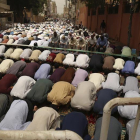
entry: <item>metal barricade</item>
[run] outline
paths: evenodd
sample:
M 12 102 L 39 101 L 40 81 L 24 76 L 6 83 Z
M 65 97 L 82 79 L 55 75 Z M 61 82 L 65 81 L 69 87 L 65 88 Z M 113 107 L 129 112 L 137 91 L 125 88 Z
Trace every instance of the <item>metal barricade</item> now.
M 128 56 L 123 55 L 119 54 L 121 55 L 117 54 L 109 54 L 101 52 L 91 51 L 82 50 L 72 49 L 61 48 L 57 48 L 46 46 L 47 47 L 34 46 L 19 44 L 10 44 L 0 43 L 0 45 L 6 45 L 8 47 L 9 46 L 10 47 L 14 46 L 12 47 L 16 46 L 14 47 L 24 47 L 22 48 L 27 47 L 32 48 L 32 50 L 35 49 L 43 49 L 54 50 L 63 51 L 74 52 L 83 53 L 89 55 L 97 54 L 107 56 L 111 56 L 124 58 L 128 58 L 132 60 L 134 58 L 135 58 L 135 62 L 136 62 L 137 56 L 136 55 Z
M 82 138 L 78 135 L 75 133 L 71 131 L 65 130 L 67 131 L 0 131 L 0 140 L 82 140 Z
M 111 112 L 114 107 L 121 105 L 138 105 L 138 109 L 137 114 L 135 121 L 134 127 L 133 130 L 131 137 L 131 140 L 134 140 L 135 138 L 136 133 L 140 117 L 140 98 L 116 98 L 110 101 L 105 105 L 103 113 L 103 117 L 101 131 L 100 140 L 107 140 L 108 132 L 110 121 Z

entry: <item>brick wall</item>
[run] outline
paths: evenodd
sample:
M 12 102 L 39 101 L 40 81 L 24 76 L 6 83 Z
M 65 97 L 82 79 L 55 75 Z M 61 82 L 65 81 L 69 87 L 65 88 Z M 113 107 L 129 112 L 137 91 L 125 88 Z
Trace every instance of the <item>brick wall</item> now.
M 125 45 L 127 45 L 128 32 L 129 20 L 130 14 L 128 13 L 124 13 L 124 5 L 123 0 L 121 0 L 120 3 L 118 14 L 108 14 L 108 7 L 105 8 L 105 12 L 103 15 L 99 15 L 98 13 L 98 9 L 97 7 L 96 14 L 97 15 L 92 15 L 91 13 L 89 17 L 88 14 L 88 8 L 85 6 L 82 7 L 78 10 L 80 11 L 79 14 L 78 20 L 79 22 L 82 21 L 83 25 L 89 29 L 98 33 L 100 33 L 100 25 L 103 19 L 104 20 L 105 20 L 107 26 L 106 31 L 109 35 L 111 39 L 112 38 L 123 43 Z M 136 13 L 133 15 L 132 28 L 132 35 L 130 43 L 130 47 L 133 48 L 134 48 L 140 51 L 140 18 L 140 13 Z

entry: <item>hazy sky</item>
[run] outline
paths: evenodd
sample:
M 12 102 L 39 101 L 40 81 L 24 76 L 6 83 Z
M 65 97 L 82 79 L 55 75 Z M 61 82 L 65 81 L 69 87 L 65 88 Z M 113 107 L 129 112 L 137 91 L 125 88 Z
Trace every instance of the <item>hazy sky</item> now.
M 63 9 L 65 4 L 65 0 L 53 0 L 51 1 L 55 1 L 57 6 L 57 12 L 58 14 L 62 14 L 63 13 Z

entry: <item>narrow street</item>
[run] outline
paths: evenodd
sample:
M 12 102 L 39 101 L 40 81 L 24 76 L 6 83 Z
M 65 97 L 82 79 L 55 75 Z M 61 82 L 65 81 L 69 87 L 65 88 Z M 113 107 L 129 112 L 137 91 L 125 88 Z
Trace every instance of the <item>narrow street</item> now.
M 92 0 L 53 0 L 0 0 L 0 94 L 0 140 L 66 140 L 64 139 L 76 140 L 140 140 L 140 121 L 140 66 L 139 60 L 140 30 L 140 0 L 123 1 L 123 0 L 100 1 Z

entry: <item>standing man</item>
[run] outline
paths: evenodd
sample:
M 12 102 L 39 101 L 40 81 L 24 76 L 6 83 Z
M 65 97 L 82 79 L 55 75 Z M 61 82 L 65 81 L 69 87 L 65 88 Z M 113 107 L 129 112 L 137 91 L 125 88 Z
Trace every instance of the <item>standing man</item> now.
M 100 26 L 101 32 L 101 34 L 105 32 L 106 26 L 106 24 L 104 20 L 103 20 Z
M 79 29 L 82 29 L 83 25 L 82 24 L 82 20 L 79 25 Z

